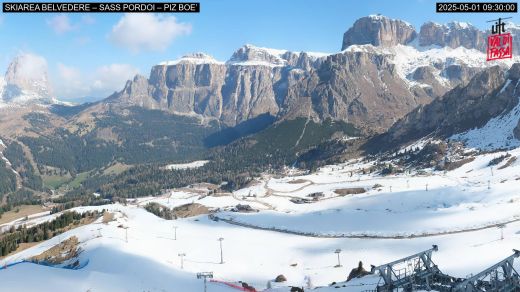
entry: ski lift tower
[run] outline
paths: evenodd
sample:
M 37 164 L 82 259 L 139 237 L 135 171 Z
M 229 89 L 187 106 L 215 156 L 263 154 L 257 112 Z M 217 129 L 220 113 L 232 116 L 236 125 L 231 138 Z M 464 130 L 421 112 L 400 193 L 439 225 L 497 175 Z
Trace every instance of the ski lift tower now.
M 211 272 L 199 272 L 201 273 L 197 273 L 197 279 L 203 279 L 204 281 L 204 292 L 208 291 L 207 290 L 207 278 L 213 278 L 213 273 Z
M 340 260 L 340 257 L 341 249 L 337 249 L 333 252 L 336 254 L 337 254 L 338 264 L 334 267 L 339 268 L 337 267 L 342 267 Z

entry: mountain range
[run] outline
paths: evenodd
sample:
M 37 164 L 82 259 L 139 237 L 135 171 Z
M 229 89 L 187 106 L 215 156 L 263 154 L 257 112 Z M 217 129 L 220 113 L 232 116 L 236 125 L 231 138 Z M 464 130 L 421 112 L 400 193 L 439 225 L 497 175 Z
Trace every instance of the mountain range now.
M 480 54 L 484 48 L 485 33 L 466 23 L 454 22 L 444 25 L 429 22 L 424 24 L 418 33 L 409 23 L 377 15 L 360 18 L 344 35 L 341 52 L 334 54 L 294 52 L 264 48 L 246 45 L 235 51 L 227 62 L 221 62 L 204 53 L 193 53 L 178 60 L 163 62 L 153 67 L 148 78 L 139 75 L 125 85 L 123 90 L 107 98 L 103 103 L 126 106 L 135 105 L 146 108 L 164 110 L 172 113 L 194 115 L 204 118 L 216 120 L 227 126 L 232 126 L 264 114 L 269 114 L 281 119 L 300 117 L 310 117 L 316 120 L 329 118 L 351 122 L 357 126 L 380 132 L 392 125 L 395 121 L 419 105 L 428 103 L 458 85 L 467 83 L 476 72 L 489 65 Z M 6 73 L 4 91 L 1 99 L 5 102 L 22 102 L 27 99 L 46 100 L 52 95 L 45 71 L 39 76 L 18 77 L 16 72 L 23 71 L 24 56 L 14 60 Z M 517 34 L 517 27 L 511 24 L 507 28 Z
M 111 166 L 117 163 L 130 167 L 150 163 L 157 164 L 203 158 L 213 158 L 232 153 L 238 158 L 245 158 L 236 153 L 269 157 L 265 163 L 273 165 L 273 156 L 285 164 L 303 157 L 324 157 L 320 150 L 334 148 L 333 155 L 361 149 L 378 152 L 431 135 L 438 135 L 446 138 L 484 125 L 489 121 L 513 109 L 518 102 L 516 92 L 519 67 L 513 61 L 487 62 L 484 52 L 487 33 L 467 23 L 457 22 L 442 24 L 427 22 L 418 30 L 406 22 L 379 15 L 372 15 L 358 19 L 344 34 L 339 53 L 295 52 L 245 45 L 234 52 L 227 62 L 219 61 L 204 53 L 193 53 L 176 60 L 163 62 L 152 67 L 149 77 L 138 75 L 126 83 L 123 89 L 100 101 L 75 106 L 57 101 L 48 82 L 45 64 L 22 55 L 12 62 L 0 84 L 0 137 L 7 146 L 19 145 L 23 162 L 11 167 L 27 181 L 28 164 L 35 175 L 44 178 L 41 190 L 49 185 L 49 177 L 67 177 L 71 179 L 80 173 L 102 177 Z M 510 23 L 506 27 L 514 36 L 520 35 L 520 27 Z M 347 137 L 361 137 L 355 142 Z M 520 131 L 517 126 L 515 139 Z

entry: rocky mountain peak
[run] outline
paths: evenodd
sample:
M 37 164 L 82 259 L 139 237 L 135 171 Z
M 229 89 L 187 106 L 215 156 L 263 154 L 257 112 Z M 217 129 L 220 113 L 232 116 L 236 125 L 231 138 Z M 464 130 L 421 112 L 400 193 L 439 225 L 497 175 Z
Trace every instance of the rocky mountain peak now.
M 395 19 L 380 15 L 372 15 L 358 19 L 344 35 L 343 38 L 342 51 L 351 45 L 358 45 L 371 44 L 375 46 L 393 46 L 399 44 L 406 44 L 414 40 L 417 34 L 412 25 L 404 21 Z
M 423 47 L 432 46 L 447 47 L 452 48 L 463 47 L 469 49 L 474 49 L 484 52 L 486 47 L 487 32 L 483 31 L 471 24 L 466 22 L 453 21 L 446 24 L 441 24 L 429 21 L 423 24 L 418 33 L 411 24 L 401 20 L 395 19 L 380 15 L 371 15 L 356 20 L 352 26 L 344 34 L 343 38 L 342 51 L 352 45 L 369 45 L 384 47 L 390 47 L 398 45 L 408 45 L 417 38 L 418 42 L 413 44 Z M 506 28 L 514 35 L 520 34 L 520 27 L 512 23 L 507 23 Z M 517 52 L 516 45 L 516 41 L 512 48 Z
M 33 101 L 46 102 L 52 102 L 52 89 L 49 83 L 47 71 L 47 64 L 44 58 L 30 54 L 23 54 L 16 57 L 9 65 L 5 76 L 3 88 L 1 98 L 4 102 L 25 103 Z

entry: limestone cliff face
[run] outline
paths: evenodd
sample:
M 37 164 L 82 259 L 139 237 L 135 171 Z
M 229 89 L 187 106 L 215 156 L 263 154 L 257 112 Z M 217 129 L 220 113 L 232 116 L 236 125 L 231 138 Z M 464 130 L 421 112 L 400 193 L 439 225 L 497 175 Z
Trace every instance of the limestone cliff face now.
M 152 68 L 149 80 L 144 80 L 140 77 L 136 77 L 133 81 L 128 82 L 124 90 L 118 95 L 118 99 L 128 103 L 156 109 L 162 109 L 181 114 L 194 114 L 219 120 L 226 124 L 233 125 L 265 113 L 276 115 L 279 109 L 276 100 L 275 85 L 281 78 L 282 68 L 262 63 L 251 56 L 247 56 L 252 52 L 240 52 L 245 54 L 240 63 L 238 58 L 228 64 L 220 63 L 205 55 L 198 54 L 185 57 L 176 62 L 160 64 Z M 276 56 L 264 56 L 273 58 Z
M 426 46 L 435 45 L 443 47 L 447 46 L 453 48 L 459 47 L 461 46 L 470 49 L 476 49 L 480 51 L 486 51 L 487 34 L 470 24 L 458 22 L 451 22 L 446 25 L 443 25 L 431 22 L 428 22 L 421 26 L 419 37 L 419 44 L 422 46 Z
M 399 44 L 406 44 L 414 40 L 417 34 L 414 28 L 409 24 L 403 21 L 389 18 L 384 16 L 376 15 L 373 15 L 361 18 L 356 21 L 350 29 L 346 31 L 343 37 L 342 51 L 351 45 L 356 45 L 371 44 L 375 46 L 391 46 Z
M 267 66 L 258 65 L 252 66 L 239 66 L 230 66 L 228 72 L 225 84 L 222 88 L 222 93 L 224 97 L 223 104 L 222 121 L 227 124 L 235 124 L 255 117 L 264 113 L 269 113 L 274 116 L 279 112 L 279 107 L 276 101 L 276 84 L 282 77 L 281 68 L 277 67 L 272 68 Z
M 163 63 L 153 67 L 150 74 L 149 81 L 139 76 L 128 82 L 125 89 L 111 98 L 112 102 L 116 101 L 156 109 L 161 109 L 184 114 L 194 114 L 216 119 L 228 125 L 234 125 L 262 114 L 268 113 L 275 116 L 280 112 L 280 104 L 284 98 L 283 93 L 287 86 L 286 82 L 289 67 L 305 71 L 311 70 L 319 65 L 320 61 L 305 53 L 296 53 L 259 48 L 250 45 L 246 45 L 235 52 L 230 60 L 226 63 L 219 62 L 207 55 L 200 53 L 186 56 L 176 61 Z
M 310 117 L 317 119 L 324 119 L 328 118 L 346 120 L 363 127 L 378 130 L 388 127 L 396 120 L 418 105 L 429 101 L 432 97 L 422 91 L 411 92 L 407 84 L 397 72 L 395 66 L 387 57 L 376 52 L 346 52 L 325 57 L 317 58 L 305 53 L 293 53 L 253 52 L 261 49 L 249 47 L 240 49 L 226 64 L 206 59 L 195 62 L 187 57 L 176 62 L 157 65 L 152 68 L 149 80 L 139 76 L 128 82 L 124 90 L 112 97 L 112 102 L 116 101 L 156 109 L 161 109 L 177 113 L 198 115 L 218 120 L 227 125 L 234 125 L 266 113 L 283 118 Z
M 111 103 L 130 104 L 182 114 L 197 115 L 204 119 L 214 119 L 230 127 L 263 114 L 270 114 L 278 119 L 311 118 L 318 120 L 331 119 L 347 121 L 370 132 L 382 132 L 415 108 L 428 103 L 455 87 L 467 85 L 473 76 L 487 67 L 484 56 L 480 56 L 485 34 L 469 24 L 453 23 L 446 25 L 426 23 L 418 34 L 411 25 L 403 21 L 377 15 L 358 19 L 344 35 L 342 52 L 327 54 L 285 51 L 246 45 L 235 51 L 227 62 L 220 62 L 203 53 L 197 53 L 185 56 L 178 60 L 159 64 L 153 67 L 148 79 L 140 76 L 129 82 L 123 90 L 110 98 Z M 438 48 L 430 51 L 426 46 L 434 46 Z
M 159 65 L 152 68 L 149 82 L 152 89 L 152 97 L 159 108 L 166 109 L 180 113 L 192 113 L 215 117 L 220 117 L 222 105 L 222 101 L 221 88 L 224 83 L 226 72 L 226 66 L 222 64 L 212 63 L 200 63 L 180 62 L 182 63 L 171 65 Z

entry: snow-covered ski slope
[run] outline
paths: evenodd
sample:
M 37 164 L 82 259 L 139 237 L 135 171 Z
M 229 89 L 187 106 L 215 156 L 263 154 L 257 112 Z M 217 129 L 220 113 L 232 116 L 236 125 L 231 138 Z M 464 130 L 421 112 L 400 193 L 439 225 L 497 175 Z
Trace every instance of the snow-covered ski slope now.
M 26 263 L 0 270 L 0 291 L 106 291 L 202 291 L 202 281 L 195 278 L 197 272 L 213 271 L 216 279 L 231 282 L 245 281 L 259 290 L 266 289 L 268 281 L 283 273 L 289 281 L 272 291 L 288 291 L 288 285 L 305 286 L 309 276 L 314 286 L 326 286 L 332 282 L 345 281 L 350 270 L 362 260 L 366 267 L 382 264 L 428 248 L 433 244 L 439 245 L 439 252 L 434 254 L 434 260 L 445 273 L 461 277 L 477 272 L 510 255 L 513 248 L 520 249 L 520 202 L 519 182 L 520 174 L 520 161 L 504 167 L 510 157 L 490 168 L 488 162 L 506 152 L 479 155 L 475 160 L 453 171 L 385 176 L 362 174 L 358 171 L 374 162 L 351 161 L 345 164 L 324 167 L 314 174 L 278 178 L 262 177 L 254 185 L 227 195 L 205 196 L 197 189 L 191 191 L 187 188 L 170 192 L 161 197 L 140 199 L 127 206 L 117 204 L 95 207 L 82 207 L 75 210 L 108 209 L 116 213 L 116 221 L 105 224 L 99 221 L 76 229 L 0 261 L 0 265 L 16 262 L 40 253 L 73 234 L 79 238 L 83 251 L 80 255 L 81 260 L 90 262 L 84 269 L 67 270 Z M 142 208 L 149 201 L 172 207 L 188 203 L 199 203 L 218 210 L 215 216 L 251 225 L 246 227 L 208 219 L 206 215 L 170 221 L 156 217 Z M 342 288 L 321 288 L 316 291 L 361 291 L 369 289 L 378 277 L 369 277 L 349 282 Z M 291 201 L 320 191 L 324 195 L 316 202 L 297 204 Z M 253 213 L 237 213 L 228 210 L 238 204 L 247 204 L 260 211 Z M 334 191 L 356 187 L 366 188 L 366 193 L 341 196 Z M 209 291 L 237 291 L 220 283 L 209 283 Z M 224 237 L 223 246 L 224 264 L 220 264 L 219 237 Z M 337 268 L 336 248 L 341 248 L 342 268 Z M 504 239 L 500 241 L 500 231 L 496 225 L 505 222 Z M 280 230 L 307 233 L 312 236 L 288 234 Z M 513 157 L 520 157 L 520 148 L 508 152 Z M 180 253 L 185 253 L 184 268 L 180 266 Z M 120 227 L 128 227 L 128 243 L 125 239 L 125 229 Z M 177 226 L 177 240 L 174 240 L 174 226 Z M 275 227 L 278 231 L 256 229 Z
M 488 166 L 490 159 L 506 154 L 506 151 L 478 156 L 474 161 L 448 173 L 438 172 L 423 174 L 405 174 L 388 176 L 370 175 L 358 175 L 363 168 L 368 168 L 372 164 L 354 163 L 345 165 L 326 167 L 311 175 L 269 180 L 266 186 L 256 186 L 236 192 L 240 194 L 257 194 L 255 200 L 274 206 L 274 210 L 251 214 L 224 213 L 217 216 L 253 225 L 313 233 L 325 236 L 377 236 L 386 237 L 409 236 L 419 236 L 479 228 L 520 219 L 520 194 L 518 190 L 520 175 L 520 166 L 517 162 L 503 169 L 498 169 L 510 159 L 506 158 L 501 164 L 492 167 Z M 315 192 L 322 192 L 325 199 L 309 204 L 294 204 L 288 198 L 305 198 Z M 341 196 L 334 191 L 356 187 L 364 188 L 367 192 L 362 194 Z M 520 155 L 520 149 L 509 152 L 515 156 Z
M 342 164 L 323 167 L 315 173 L 274 177 L 266 174 L 246 188 L 230 193 L 211 195 L 211 185 L 202 184 L 170 191 L 159 197 L 148 197 L 132 200 L 125 206 L 119 204 L 76 208 L 77 211 L 106 209 L 116 214 L 116 220 L 105 224 L 101 220 L 69 231 L 64 234 L 1 260 L 0 265 L 5 266 L 37 255 L 71 236 L 78 237 L 81 249 L 80 262 L 89 262 L 83 269 L 70 270 L 27 263 L 19 264 L 0 270 L 0 291 L 201 291 L 204 283 L 195 277 L 198 272 L 213 272 L 216 280 L 237 284 L 242 280 L 262 291 L 289 291 L 289 286 L 308 287 L 310 282 L 317 291 L 364 291 L 373 289 L 381 279 L 374 275 L 344 283 L 350 271 L 362 260 L 367 268 L 371 265 L 379 265 L 427 249 L 434 244 L 440 246 L 433 259 L 443 272 L 459 278 L 474 274 L 510 255 L 512 249 L 520 249 L 520 159 L 520 147 L 511 150 L 477 155 L 474 160 L 452 171 L 442 172 L 429 169 L 385 176 L 362 172 L 378 162 L 359 159 Z M 142 208 L 151 201 L 170 208 L 192 203 L 204 205 L 213 211 L 213 221 L 205 215 L 171 221 L 158 218 Z M 510 136 L 512 126 L 505 129 L 499 120 L 516 120 L 517 108 L 511 112 L 491 121 L 484 128 L 471 130 L 464 136 L 469 147 L 485 149 L 517 145 L 513 137 L 506 143 L 470 143 L 494 129 L 498 136 Z M 238 291 L 224 283 L 208 283 L 208 291 Z M 53 219 L 58 214 L 48 215 L 42 214 L 25 222 L 28 226 Z M 249 206 L 257 211 L 248 213 L 233 212 L 238 204 Z M 267 284 L 280 274 L 286 275 L 288 282 Z M 223 237 L 224 264 L 220 264 L 219 238 Z M 337 259 L 334 250 L 341 249 L 342 268 L 336 268 Z M 490 160 L 510 154 L 498 164 L 490 166 Z M 420 140 L 413 146 L 422 148 L 428 140 Z M 327 285 L 338 281 L 340 289 Z M 179 254 L 185 254 L 183 268 Z M 20 224 L 19 220 L 9 224 Z M 502 230 L 497 227 L 506 224 Z

